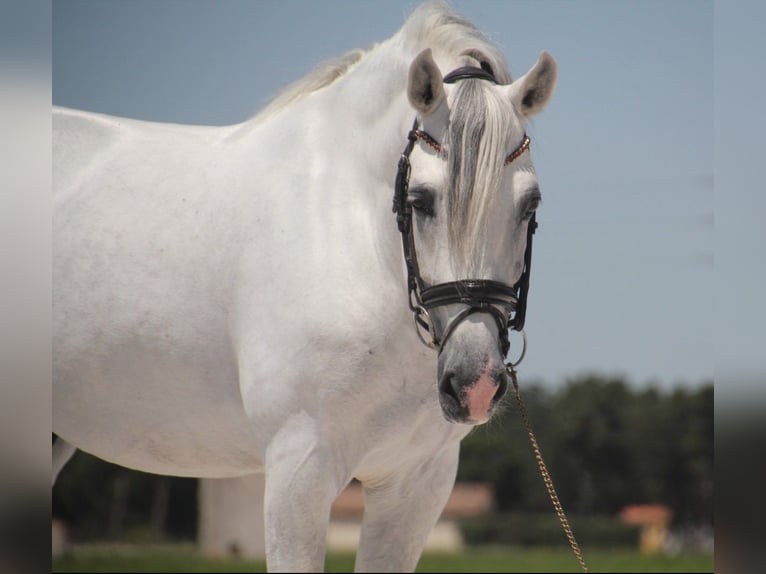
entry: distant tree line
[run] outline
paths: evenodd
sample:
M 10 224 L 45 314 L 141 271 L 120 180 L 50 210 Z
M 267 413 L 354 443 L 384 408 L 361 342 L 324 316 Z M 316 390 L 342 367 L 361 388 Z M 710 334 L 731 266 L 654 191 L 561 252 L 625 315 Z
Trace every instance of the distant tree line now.
M 521 389 L 539 443 L 564 508 L 576 514 L 615 515 L 626 505 L 647 503 L 667 505 L 673 511 L 675 524 L 713 524 L 713 383 L 691 389 L 679 388 L 665 392 L 652 388 L 634 389 L 621 378 L 587 375 L 572 380 L 552 392 L 537 383 Z M 513 397 L 508 397 L 505 410 L 486 426 L 478 428 L 463 441 L 458 480 L 490 481 L 495 487 L 497 509 L 502 512 L 551 512 L 551 506 Z
M 522 394 L 545 459 L 565 510 L 576 515 L 613 516 L 628 504 L 661 503 L 672 508 L 675 524 L 713 524 L 713 383 L 663 392 L 655 388 L 634 388 L 621 378 L 589 375 L 570 380 L 556 390 L 548 390 L 541 384 L 522 383 Z M 187 539 L 195 537 L 197 516 L 196 479 L 156 476 L 124 469 L 79 452 L 61 474 L 53 492 L 53 515 L 65 519 L 74 539 Z M 486 425 L 476 428 L 462 443 L 458 480 L 490 482 L 494 486 L 497 511 L 506 514 L 551 513 L 551 504 L 537 468 L 527 435 L 515 404 L 512 386 L 502 410 Z

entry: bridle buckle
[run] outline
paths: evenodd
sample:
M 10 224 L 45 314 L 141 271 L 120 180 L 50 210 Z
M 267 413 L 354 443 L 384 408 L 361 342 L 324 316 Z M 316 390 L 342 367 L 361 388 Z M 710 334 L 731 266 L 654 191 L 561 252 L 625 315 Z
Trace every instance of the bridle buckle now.
M 433 350 L 439 349 L 440 345 L 436 338 L 435 330 L 432 317 L 431 316 L 427 309 L 421 306 L 417 306 L 414 310 L 413 317 L 415 325 L 415 329 L 419 339 L 426 346 Z M 429 337 L 427 340 L 423 335 L 422 329 L 425 329 L 428 333 Z

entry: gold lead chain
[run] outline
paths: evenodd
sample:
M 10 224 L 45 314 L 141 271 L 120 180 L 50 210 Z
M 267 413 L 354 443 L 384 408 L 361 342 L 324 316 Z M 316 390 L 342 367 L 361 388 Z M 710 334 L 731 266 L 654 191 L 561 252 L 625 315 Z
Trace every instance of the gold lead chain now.
M 517 378 L 516 372 L 512 365 L 508 365 L 508 371 L 511 377 L 515 391 L 516 400 L 531 443 L 538 466 L 552 503 L 556 513 L 571 547 L 584 573 L 589 572 L 583 556 L 559 500 L 551 478 L 542 457 L 541 451 L 531 426 L 527 412 L 523 401 L 521 395 Z

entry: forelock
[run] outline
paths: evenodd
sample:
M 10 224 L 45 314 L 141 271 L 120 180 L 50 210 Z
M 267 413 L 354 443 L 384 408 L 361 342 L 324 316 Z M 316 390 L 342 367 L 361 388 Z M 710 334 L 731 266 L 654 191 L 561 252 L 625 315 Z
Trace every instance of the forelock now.
M 454 272 L 459 276 L 476 276 L 483 272 L 484 255 L 487 239 L 483 233 L 485 214 L 491 209 L 499 191 L 506 152 L 508 146 L 513 113 L 510 104 L 502 101 L 486 80 L 470 79 L 456 82 L 452 98 L 450 123 L 447 137 L 448 147 L 448 182 L 447 199 L 449 244 Z

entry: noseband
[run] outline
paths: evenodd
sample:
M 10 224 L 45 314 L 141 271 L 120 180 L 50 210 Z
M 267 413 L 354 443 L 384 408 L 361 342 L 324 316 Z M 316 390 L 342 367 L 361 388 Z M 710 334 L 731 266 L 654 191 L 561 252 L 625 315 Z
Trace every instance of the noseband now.
M 518 282 L 512 286 L 502 282 L 484 279 L 468 279 L 437 284 L 427 288 L 420 274 L 417 259 L 412 221 L 412 206 L 407 202 L 410 168 L 409 157 L 418 138 L 440 153 L 441 145 L 424 131 L 419 130 L 417 118 L 408 136 L 408 141 L 401 155 L 396 176 L 393 210 L 396 214 L 407 271 L 409 307 L 413 313 L 418 337 L 427 346 L 442 351 L 448 339 L 463 320 L 475 313 L 489 313 L 496 322 L 499 333 L 499 343 L 502 356 L 506 356 L 510 348 L 509 329 L 521 332 L 526 346 L 526 337 L 523 332 L 526 311 L 532 251 L 532 236 L 537 226 L 534 214 L 528 224 L 526 248 L 524 258 L 524 269 Z M 437 334 L 431 312 L 434 308 L 451 304 L 461 304 L 466 306 L 447 326 L 440 338 Z M 443 79 L 443 83 L 452 83 L 464 79 L 482 79 L 496 83 L 494 76 L 484 69 L 469 66 L 456 69 Z M 505 166 L 517 159 L 530 145 L 530 138 L 525 134 L 521 144 L 505 159 Z M 421 328 L 428 332 L 430 340 L 424 338 Z M 514 365 L 521 362 L 525 349 Z

